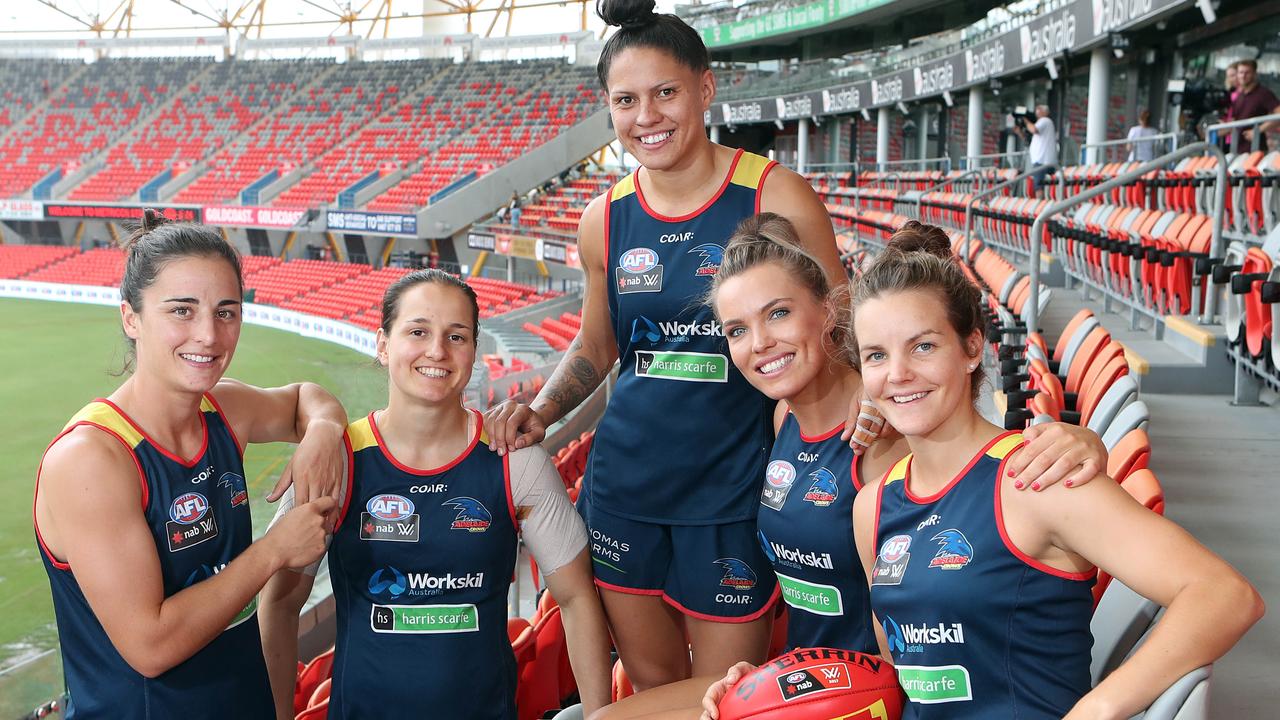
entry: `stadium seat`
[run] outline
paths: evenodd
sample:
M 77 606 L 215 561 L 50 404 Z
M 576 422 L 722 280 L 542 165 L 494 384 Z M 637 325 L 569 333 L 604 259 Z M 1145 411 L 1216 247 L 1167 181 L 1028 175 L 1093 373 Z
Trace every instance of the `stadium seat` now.
M 612 673 L 611 696 L 611 702 L 616 702 L 632 695 L 636 692 L 635 691 L 622 664 L 621 660 L 617 660 L 614 665 Z
M 331 678 L 334 658 L 334 648 L 331 648 L 312 659 L 300 672 L 295 686 L 294 699 L 294 711 L 300 713 L 308 707 L 309 701 L 321 683 Z
M 1108 582 L 1103 580 L 1104 573 L 1099 571 L 1099 581 L 1095 585 L 1094 592 L 1097 604 L 1090 623 L 1090 630 L 1094 639 L 1090 670 L 1091 684 L 1095 686 L 1121 664 L 1151 625 L 1160 609 L 1158 604 L 1136 593 L 1121 582 L 1107 577 Z
M 1116 445 L 1109 453 L 1107 469 L 1107 475 L 1120 483 L 1133 472 L 1146 468 L 1150 459 L 1151 449 L 1149 437 L 1144 429 L 1137 428 L 1124 435 Z

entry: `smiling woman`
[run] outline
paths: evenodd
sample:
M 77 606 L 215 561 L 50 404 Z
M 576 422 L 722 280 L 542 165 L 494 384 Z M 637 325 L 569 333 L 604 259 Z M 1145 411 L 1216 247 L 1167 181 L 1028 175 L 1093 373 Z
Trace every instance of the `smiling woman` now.
M 241 285 L 238 258 L 218 234 L 197 225 L 169 224 L 149 210 L 142 226 L 130 239 L 122 288 L 121 321 L 131 348 L 136 351 L 136 370 L 115 392 L 82 408 L 49 447 L 37 473 L 34 513 L 37 539 L 52 591 L 68 693 L 76 718 L 195 714 L 205 717 L 271 717 L 272 705 L 257 630 L 255 594 L 278 567 L 313 561 L 323 549 L 324 515 L 335 507 L 327 496 L 301 506 L 258 542 L 253 542 L 243 456 L 245 443 L 298 442 L 298 466 L 317 476 L 309 485 L 336 484 L 341 468 L 339 436 L 346 415 L 334 398 L 316 386 L 303 384 L 263 390 L 222 378 L 240 338 Z
M 801 176 L 761 156 L 710 142 L 703 119 L 715 97 L 716 83 L 701 36 L 676 16 L 655 13 L 653 0 L 599 0 L 596 11 L 606 23 L 621 27 L 605 44 L 596 68 L 619 141 L 642 167 L 586 206 L 579 225 L 579 245 L 586 282 L 582 327 L 562 362 L 530 407 L 510 401 L 490 411 L 487 424 L 499 453 L 540 442 L 547 426 L 565 416 L 595 390 L 618 358 L 621 372 L 596 435 L 579 505 L 594 537 L 608 538 L 631 550 L 618 554 L 602 551 L 593 559 L 618 652 L 634 687 L 644 689 L 701 674 L 720 674 L 739 658 L 764 659 L 777 586 L 755 534 L 755 508 L 766 464 L 771 401 L 753 389 L 728 357 L 720 326 L 701 299 L 721 266 L 728 237 L 740 220 L 769 209 L 789 219 L 832 286 L 844 286 L 831 222 L 822 203 Z

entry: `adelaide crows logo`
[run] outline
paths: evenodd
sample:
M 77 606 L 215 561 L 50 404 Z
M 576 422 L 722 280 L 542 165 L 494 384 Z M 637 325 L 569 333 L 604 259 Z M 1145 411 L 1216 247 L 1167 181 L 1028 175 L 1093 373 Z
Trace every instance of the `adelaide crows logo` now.
M 944 570 L 960 570 L 972 561 L 974 551 L 972 545 L 960 531 L 955 529 L 947 529 L 930 538 L 939 543 L 940 547 L 928 566 L 932 568 L 940 568 Z
M 724 558 L 713 561 L 725 569 L 725 573 L 720 582 L 721 586 L 730 587 L 742 590 L 750 590 L 756 585 L 757 576 L 745 562 L 736 558 Z
M 814 480 L 811 486 L 804 496 L 805 501 L 810 502 L 819 507 L 824 507 L 829 505 L 837 499 L 838 495 L 837 479 L 831 471 L 824 467 L 810 473 L 810 477 Z
M 491 526 L 492 516 L 482 503 L 470 497 L 456 497 L 445 502 L 441 505 L 459 509 L 457 515 L 451 524 L 451 530 L 466 530 L 470 532 L 483 532 Z
M 688 252 L 692 254 L 696 253 L 702 256 L 702 262 L 695 271 L 696 276 L 713 276 L 717 274 L 723 259 L 724 248 L 719 245 L 712 243 L 705 243 L 692 248 Z

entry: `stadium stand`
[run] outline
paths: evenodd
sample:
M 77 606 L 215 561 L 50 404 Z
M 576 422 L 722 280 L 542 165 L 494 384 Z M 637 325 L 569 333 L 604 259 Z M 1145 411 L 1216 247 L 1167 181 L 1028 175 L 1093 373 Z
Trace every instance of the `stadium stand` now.
M 57 169 L 71 175 L 84 162 L 156 112 L 157 108 L 186 88 L 195 76 L 211 64 L 207 61 L 184 59 L 120 59 L 110 61 L 101 71 L 78 73 L 51 93 L 47 103 L 38 106 L 0 142 L 0 164 L 7 168 L 0 181 L 0 197 L 15 197 Z
M 82 253 L 73 253 L 62 260 L 46 266 L 27 275 L 24 279 L 32 281 L 107 286 L 118 286 L 124 274 L 124 251 L 112 248 L 95 248 Z
M 0 245 L 0 278 L 18 279 L 79 253 L 76 248 L 63 246 L 21 245 Z
M 77 186 L 67 197 L 71 200 L 115 200 L 133 196 L 146 183 L 167 171 L 176 177 L 233 140 L 262 117 L 274 111 L 297 90 L 297 78 L 305 78 L 318 63 L 302 61 L 263 61 L 259 62 L 216 63 L 194 81 L 147 124 L 135 130 L 108 152 L 104 168 Z

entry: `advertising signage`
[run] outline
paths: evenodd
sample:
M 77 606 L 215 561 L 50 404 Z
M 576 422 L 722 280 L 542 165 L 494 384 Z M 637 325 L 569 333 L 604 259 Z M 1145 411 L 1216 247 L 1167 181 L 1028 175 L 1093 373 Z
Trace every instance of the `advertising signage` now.
M 51 220 L 67 219 L 78 220 L 133 221 L 140 221 L 143 215 L 144 206 L 140 205 L 45 203 L 44 208 L 44 218 Z M 202 222 L 200 208 L 192 206 L 148 206 L 152 207 L 169 220 L 183 222 Z
M 416 215 L 331 210 L 327 214 L 327 226 L 329 230 L 378 234 L 417 236 Z
M 1175 8 L 1192 5 L 1194 0 L 1076 0 L 1043 14 L 1024 25 L 984 42 L 912 68 L 892 72 L 867 80 L 835 85 L 824 89 L 767 98 L 714 103 L 703 119 L 710 125 L 737 125 L 848 113 L 931 97 L 1039 66 L 1065 52 L 1080 52 L 1108 39 L 1113 32 L 1126 30 Z
M 43 216 L 43 207 L 41 202 L 37 201 L 21 199 L 0 199 L 0 220 L 41 220 Z
M 848 18 L 887 4 L 891 0 L 822 0 L 797 7 L 782 9 L 763 15 L 727 23 L 699 31 L 708 47 L 713 49 L 748 43 L 761 39 L 794 32 L 814 29 L 841 19 Z
M 235 227 L 248 226 L 265 228 L 284 229 L 292 228 L 299 223 L 308 212 L 305 210 L 255 207 L 229 206 L 206 206 L 204 210 L 205 224 L 217 226 L 231 226 Z

